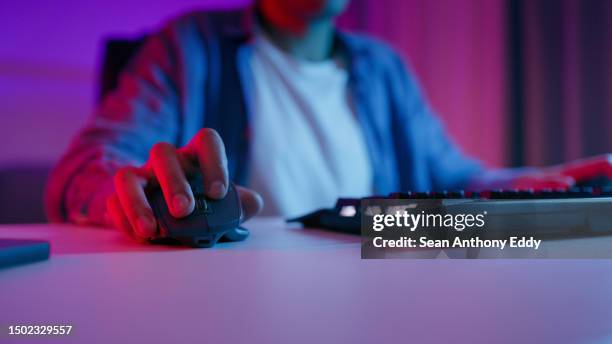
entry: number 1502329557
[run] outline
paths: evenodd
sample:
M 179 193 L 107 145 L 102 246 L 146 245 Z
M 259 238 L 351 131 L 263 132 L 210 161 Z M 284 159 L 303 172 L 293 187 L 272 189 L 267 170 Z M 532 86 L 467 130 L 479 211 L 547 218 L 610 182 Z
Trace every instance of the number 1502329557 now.
M 8 328 L 8 335 L 28 335 L 41 336 L 52 335 L 50 336 L 59 335 L 68 335 L 72 332 L 73 326 L 71 325 L 9 325 Z

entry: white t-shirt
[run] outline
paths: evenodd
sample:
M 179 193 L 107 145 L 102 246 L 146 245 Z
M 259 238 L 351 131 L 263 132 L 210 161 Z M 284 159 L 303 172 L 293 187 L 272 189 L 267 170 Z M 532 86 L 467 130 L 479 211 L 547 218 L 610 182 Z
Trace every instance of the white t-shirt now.
M 295 59 L 278 48 L 263 34 L 259 32 L 253 43 L 253 52 L 250 62 L 253 83 L 252 106 L 250 180 L 249 186 L 261 194 L 265 203 L 263 215 L 299 216 L 320 208 L 333 206 L 338 197 L 364 197 L 372 193 L 372 169 L 361 129 L 351 105 L 348 89 L 348 73 L 337 61 L 329 59 L 320 63 Z

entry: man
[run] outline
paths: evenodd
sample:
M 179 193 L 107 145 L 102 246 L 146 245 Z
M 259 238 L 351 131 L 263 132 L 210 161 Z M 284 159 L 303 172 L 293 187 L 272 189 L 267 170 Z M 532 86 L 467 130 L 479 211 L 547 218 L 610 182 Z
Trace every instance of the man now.
M 334 25 L 334 19 L 346 6 L 347 0 L 259 0 L 250 11 L 193 13 L 177 19 L 149 39 L 121 77 L 119 88 L 107 97 L 90 123 L 78 135 L 52 175 L 47 192 L 47 209 L 51 220 L 91 224 L 113 224 L 140 240 L 157 236 L 157 224 L 145 197 L 144 186 L 159 183 L 173 216 L 184 217 L 194 209 L 194 199 L 187 183 L 189 175 L 202 172 L 207 196 L 214 198 L 224 197 L 230 181 L 250 187 L 238 187 L 247 219 L 261 211 L 264 197 L 268 214 L 295 216 L 332 204 L 338 196 L 358 197 L 401 190 L 431 190 L 504 187 L 566 187 L 587 171 L 609 171 L 610 161 L 601 158 L 564 168 L 491 171 L 464 155 L 446 136 L 440 123 L 421 96 L 416 82 L 397 55 L 384 44 L 365 37 L 339 32 Z

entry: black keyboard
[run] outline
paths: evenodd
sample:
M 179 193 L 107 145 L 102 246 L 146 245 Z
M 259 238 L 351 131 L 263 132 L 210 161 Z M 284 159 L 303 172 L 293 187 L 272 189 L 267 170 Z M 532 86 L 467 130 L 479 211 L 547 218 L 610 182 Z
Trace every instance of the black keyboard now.
M 526 234 L 536 234 L 546 237 L 588 236 L 612 234 L 612 186 L 603 187 L 578 187 L 554 190 L 495 190 L 480 192 L 463 191 L 421 192 L 402 192 L 392 193 L 386 196 L 372 196 L 365 198 L 340 198 L 333 208 L 320 210 L 288 221 L 302 223 L 304 227 L 326 229 L 339 232 L 354 234 L 361 234 L 362 199 L 397 199 L 404 200 L 408 203 L 412 200 L 437 200 L 449 211 L 458 213 L 467 209 L 472 212 L 488 212 L 488 232 L 504 236 Z

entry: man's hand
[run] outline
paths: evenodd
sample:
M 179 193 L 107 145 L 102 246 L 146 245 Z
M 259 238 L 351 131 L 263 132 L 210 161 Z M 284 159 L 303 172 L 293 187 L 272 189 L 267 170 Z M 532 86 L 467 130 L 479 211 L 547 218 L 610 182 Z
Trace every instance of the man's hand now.
M 607 154 L 578 160 L 557 166 L 552 169 L 557 170 L 562 174 L 568 176 L 579 182 L 600 177 L 612 179 L 612 154 Z
M 126 166 L 117 171 L 114 178 L 115 193 L 108 198 L 107 203 L 108 213 L 114 225 L 138 240 L 144 240 L 156 237 L 158 233 L 158 225 L 145 195 L 144 188 L 150 184 L 158 184 L 161 188 L 171 214 L 178 218 L 188 216 L 194 209 L 195 203 L 193 194 L 187 180 L 187 176 L 199 172 L 203 175 L 204 187 L 207 197 L 218 199 L 225 197 L 228 187 L 227 159 L 224 145 L 216 130 L 206 128 L 199 131 L 187 145 L 178 149 L 167 143 L 158 143 L 151 148 L 149 160 L 142 167 Z M 236 187 L 242 204 L 245 221 L 256 214 L 263 208 L 263 202 L 260 196 L 253 191 L 242 187 Z
M 548 188 L 555 189 L 561 189 L 570 187 L 577 183 L 600 177 L 612 179 L 612 155 L 603 155 L 590 158 L 578 160 L 555 166 L 539 169 L 535 172 L 526 174 L 518 177 L 514 180 L 512 187 L 519 189 L 535 189 L 535 190 Z
M 511 187 L 513 189 L 525 190 L 530 189 L 536 190 L 551 189 L 566 189 L 573 186 L 576 182 L 574 178 L 562 174 L 557 171 L 549 171 L 546 169 L 538 169 L 538 170 L 516 177 L 513 181 Z

